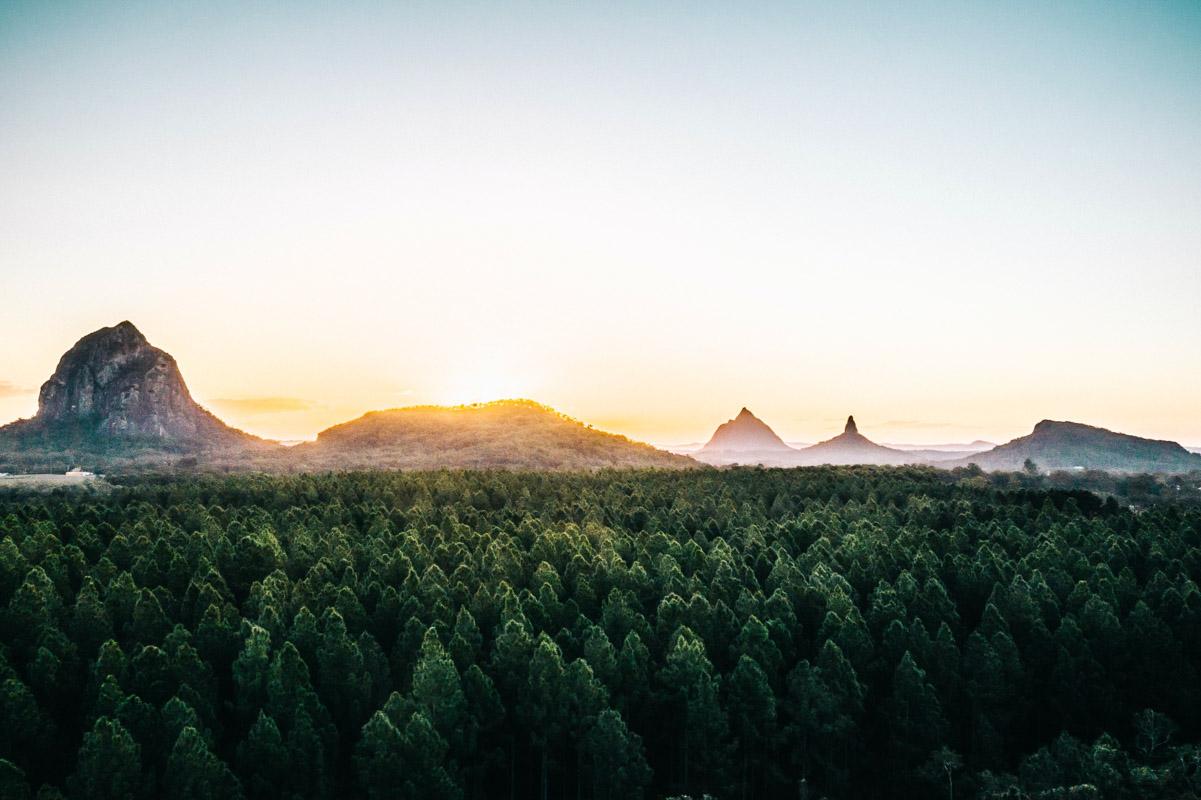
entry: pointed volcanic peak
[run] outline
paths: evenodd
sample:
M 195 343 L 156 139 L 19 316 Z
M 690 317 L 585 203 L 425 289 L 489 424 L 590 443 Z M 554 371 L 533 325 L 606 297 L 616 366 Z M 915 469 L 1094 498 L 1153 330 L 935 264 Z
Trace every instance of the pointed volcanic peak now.
M 914 463 L 922 460 L 913 454 L 876 444 L 860 433 L 853 416 L 848 416 L 843 433 L 837 436 L 800 450 L 797 458 L 797 464 L 814 465 L 826 464 L 835 465 L 896 465 Z
M 701 448 L 701 452 L 712 453 L 754 453 L 775 451 L 792 452 L 794 448 L 789 447 L 769 426 L 744 407 L 737 416 L 720 425 L 706 444 Z
M 700 466 L 696 461 L 614 434 L 603 432 L 531 400 L 505 400 L 462 406 L 420 406 L 372 412 L 321 432 L 315 442 L 298 445 L 290 451 L 302 468 L 338 469 L 343 468 L 423 469 L 467 468 L 584 470 L 617 467 L 686 468 Z
M 961 463 L 974 463 L 985 469 L 997 471 L 1016 471 L 1022 469 L 1027 459 L 1033 461 L 1038 468 L 1045 471 L 1068 470 L 1099 470 L 1129 473 L 1176 473 L 1201 470 L 1201 455 L 1193 454 L 1176 442 L 1147 439 L 1075 422 L 1044 420 L 1037 424 L 1031 434 L 1013 440 L 988 451 L 962 459 Z
M 102 328 L 82 338 L 62 356 L 52 376 L 41 386 L 37 416 L 0 428 L 0 449 L 20 456 L 17 462 L 33 463 L 42 458 L 53 464 L 65 457 L 88 458 L 89 463 L 106 463 L 108 458 L 128 458 L 151 451 L 166 451 L 186 454 L 197 451 L 267 445 L 263 441 L 225 425 L 193 400 L 173 357 L 152 345 L 132 323 L 125 321 L 114 326 Z
M 765 423 L 744 407 L 737 416 L 720 425 L 706 444 L 693 454 L 693 458 L 708 464 L 718 466 L 739 464 L 773 466 L 790 466 L 798 450 L 787 444 Z

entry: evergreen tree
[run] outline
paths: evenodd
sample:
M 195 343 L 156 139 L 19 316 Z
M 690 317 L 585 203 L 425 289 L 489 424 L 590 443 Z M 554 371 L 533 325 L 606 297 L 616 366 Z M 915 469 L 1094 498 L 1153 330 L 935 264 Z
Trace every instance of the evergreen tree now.
M 639 800 L 651 776 L 651 772 L 644 759 L 640 738 L 629 731 L 620 714 L 611 708 L 600 713 L 585 739 L 585 748 L 592 777 L 592 796 L 598 800 L 616 800 L 620 798 Z
M 283 789 L 286 785 L 289 766 L 288 752 L 279 729 L 274 720 L 261 710 L 246 739 L 238 746 L 238 758 L 239 772 L 249 800 L 277 800 L 283 797 Z
M 706 655 L 704 643 L 684 626 L 675 635 L 664 666 L 659 673 L 660 681 L 668 692 L 674 695 L 674 712 L 679 725 L 672 735 L 679 744 L 680 767 L 679 778 L 681 789 L 686 793 L 719 791 L 724 787 L 728 724 L 718 698 L 720 681 Z
M 758 789 L 763 781 L 763 770 L 771 764 L 774 745 L 776 714 L 775 698 L 762 669 L 754 659 L 747 655 L 742 655 L 730 679 L 728 707 L 732 732 L 735 736 L 741 760 L 741 797 L 759 796 Z
M 243 796 L 240 784 L 225 764 L 212 753 L 204 739 L 195 728 L 188 726 L 181 731 L 171 751 L 164 777 L 164 797 L 176 800 L 235 800 Z
M 70 780 L 72 795 L 100 800 L 122 800 L 139 795 L 141 780 L 141 762 L 140 747 L 120 722 L 101 716 L 85 736 L 79 751 L 75 770 Z

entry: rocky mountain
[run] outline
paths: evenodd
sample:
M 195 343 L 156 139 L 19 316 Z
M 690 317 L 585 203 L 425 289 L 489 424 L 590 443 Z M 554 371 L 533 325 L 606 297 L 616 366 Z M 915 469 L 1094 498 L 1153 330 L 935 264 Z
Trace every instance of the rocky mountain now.
M 853 416 L 849 416 L 842 434 L 798 451 L 795 464 L 812 465 L 824 464 L 839 465 L 864 464 L 880 465 L 917 463 L 924 459 L 919 455 L 890 448 L 877 444 L 859 433 Z
M 774 450 L 785 451 L 792 450 L 770 427 L 748 410 L 744 406 L 736 417 L 720 425 L 701 450 L 711 452 L 753 452 Z
M 602 432 L 530 400 L 507 400 L 464 406 L 422 406 L 370 412 L 357 419 L 320 432 L 316 441 L 295 446 L 288 452 L 298 469 L 378 468 L 383 469 L 493 468 L 516 469 L 592 469 L 614 467 L 650 467 L 683 468 L 700 466 L 696 461 L 609 433 Z
M 187 455 L 222 453 L 269 448 L 268 443 L 226 425 L 194 401 L 172 356 L 150 344 L 132 323 L 125 321 L 84 336 L 62 356 L 52 376 L 41 386 L 37 415 L 0 428 L 0 462 L 30 468 L 42 463 L 57 467 L 66 461 L 81 461 L 93 466 L 143 459 L 156 459 L 166 454 Z
M 1201 456 L 1190 452 L 1175 442 L 1141 438 L 1075 422 L 1044 420 L 1037 424 L 1031 434 L 1013 440 L 988 451 L 962 459 L 961 463 L 975 463 L 990 471 L 1020 471 L 1029 458 L 1042 471 L 1085 469 L 1135 473 L 1152 472 L 1171 473 L 1201 470 Z
M 788 445 L 765 423 L 744 407 L 737 416 L 720 425 L 706 444 L 692 454 L 694 458 L 713 465 L 742 464 L 760 464 L 775 466 L 790 464 L 797 451 Z

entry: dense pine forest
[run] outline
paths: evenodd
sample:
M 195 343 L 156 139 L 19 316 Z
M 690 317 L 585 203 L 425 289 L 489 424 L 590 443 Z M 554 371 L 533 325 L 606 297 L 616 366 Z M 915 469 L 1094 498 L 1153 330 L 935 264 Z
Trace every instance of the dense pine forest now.
M 486 472 L 362 473 L 277 477 L 140 478 L 107 493 L 0 494 L 0 796 L 7 798 L 621 798 L 710 795 L 720 798 L 1183 798 L 1201 793 L 1201 510 L 1144 487 L 1138 505 L 1016 476 L 1001 485 L 969 470 L 818 468 L 797 470 L 637 471 L 566 474 Z

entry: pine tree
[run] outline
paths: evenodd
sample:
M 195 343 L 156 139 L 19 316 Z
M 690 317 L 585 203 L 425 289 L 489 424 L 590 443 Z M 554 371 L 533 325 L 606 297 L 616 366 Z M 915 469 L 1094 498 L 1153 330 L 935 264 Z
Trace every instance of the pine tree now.
M 925 672 L 919 668 L 910 653 L 906 652 L 894 671 L 891 694 L 885 705 L 885 713 L 896 766 L 904 772 L 916 767 L 925 756 L 940 745 L 946 728 L 935 692 L 925 679 Z
M 212 753 L 204 739 L 195 728 L 188 726 L 183 729 L 176 740 L 168 760 L 163 782 L 164 796 L 170 800 L 237 800 L 243 796 L 241 785 L 226 765 Z
M 741 795 L 744 800 L 749 796 L 758 796 L 764 766 L 770 764 L 774 743 L 776 716 L 776 702 L 766 676 L 759 664 L 748 655 L 742 655 L 730 679 L 728 707 L 730 711 L 731 728 L 736 738 L 741 761 Z
M 266 630 L 256 625 L 249 625 L 248 633 L 244 641 L 243 647 L 232 667 L 236 696 L 236 706 L 239 717 L 245 725 L 256 717 L 267 700 L 267 684 L 271 660 L 270 643 L 270 636 Z
M 431 627 L 427 630 L 413 675 L 410 696 L 418 710 L 422 711 L 441 737 L 451 744 L 452 748 L 463 748 L 467 743 L 464 730 L 467 720 L 467 706 L 459 674 L 454 663 L 443 647 L 435 629 Z
M 600 713 L 585 739 L 585 749 L 592 777 L 592 797 L 598 800 L 640 800 L 644 789 L 652 774 L 643 755 L 640 737 L 629 731 L 620 714 L 611 708 Z
M 30 790 L 24 771 L 7 759 L 0 758 L 0 796 L 8 800 L 30 800 Z
M 141 765 L 140 748 L 133 738 L 120 722 L 101 716 L 85 736 L 78 753 L 76 768 L 70 780 L 72 795 L 100 800 L 125 800 L 138 794 L 141 782 Z
M 664 666 L 659 673 L 660 682 L 673 697 L 674 712 L 679 723 L 674 735 L 679 744 L 681 765 L 680 784 L 684 793 L 720 791 L 723 787 L 728 724 L 718 698 L 720 681 L 706 655 L 704 643 L 688 628 L 682 627 L 675 635 Z
M 238 747 L 239 774 L 249 800 L 276 800 L 283 797 L 283 789 L 286 785 L 289 768 L 288 752 L 279 729 L 274 720 L 261 710 L 254 724 L 250 729 L 245 740 Z
M 539 783 L 541 800 L 547 800 L 549 793 L 549 773 L 552 751 L 559 743 L 568 723 L 566 708 L 569 699 L 565 677 L 565 669 L 559 648 L 544 632 L 535 644 L 529 663 L 527 686 L 518 709 L 518 715 L 529 732 L 531 744 L 539 754 Z

